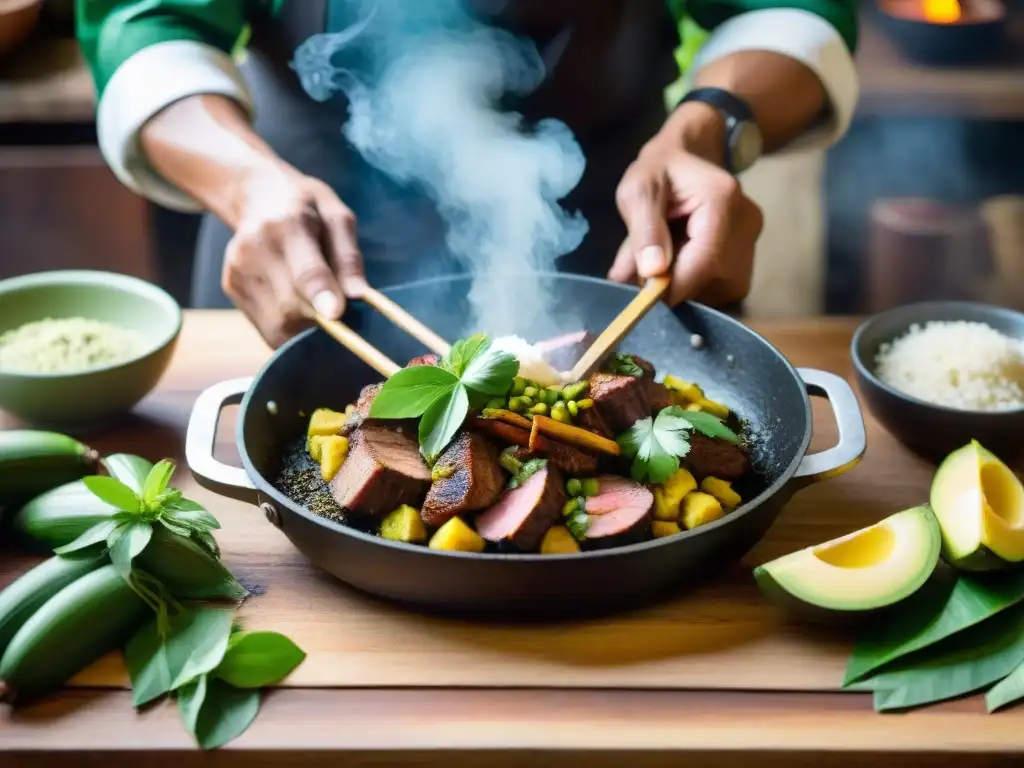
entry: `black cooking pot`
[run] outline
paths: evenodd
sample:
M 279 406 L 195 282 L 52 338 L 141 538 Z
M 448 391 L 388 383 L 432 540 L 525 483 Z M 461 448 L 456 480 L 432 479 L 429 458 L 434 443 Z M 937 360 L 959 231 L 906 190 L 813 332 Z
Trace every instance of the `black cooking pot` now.
M 751 459 L 762 480 L 739 509 L 693 531 L 619 548 L 568 555 L 450 553 L 385 540 L 318 516 L 287 497 L 272 485 L 288 447 L 304 435 L 308 416 L 316 407 L 344 408 L 365 384 L 380 380 L 378 375 L 319 329 L 306 332 L 282 346 L 256 377 L 223 382 L 204 391 L 194 405 L 187 434 L 186 459 L 199 484 L 221 494 L 259 503 L 265 514 L 314 564 L 361 590 L 426 610 L 484 615 L 562 615 L 617 610 L 651 600 L 681 585 L 692 586 L 743 555 L 763 536 L 789 498 L 803 486 L 846 472 L 858 463 L 867 445 L 858 401 L 844 379 L 822 371 L 794 368 L 768 342 L 734 319 L 701 305 L 687 304 L 674 310 L 659 304 L 638 325 L 620 347 L 651 361 L 659 371 L 699 382 L 711 398 L 728 403 L 746 422 L 753 442 Z M 531 273 L 522 277 L 552 292 L 562 317 L 519 317 L 498 327 L 470 328 L 469 277 L 440 278 L 392 288 L 385 293 L 450 341 L 481 330 L 493 336 L 515 333 L 529 339 L 541 339 L 584 328 L 601 330 L 634 295 L 636 288 L 585 277 Z M 427 351 L 380 316 L 363 306 L 352 306 L 343 320 L 390 357 L 400 363 Z M 222 407 L 241 401 L 236 440 L 244 469 L 226 465 L 211 456 L 216 424 Z M 820 453 L 805 456 L 813 430 L 809 394 L 829 398 L 839 427 L 839 445 Z M 702 336 L 703 345 L 691 345 L 691 334 Z

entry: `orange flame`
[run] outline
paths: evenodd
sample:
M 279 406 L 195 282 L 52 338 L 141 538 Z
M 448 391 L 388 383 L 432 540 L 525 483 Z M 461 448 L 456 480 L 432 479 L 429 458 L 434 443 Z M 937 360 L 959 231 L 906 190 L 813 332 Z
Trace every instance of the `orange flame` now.
M 931 23 L 942 24 L 950 24 L 958 22 L 962 17 L 962 10 L 958 0 L 922 0 L 923 6 L 923 12 L 925 20 Z

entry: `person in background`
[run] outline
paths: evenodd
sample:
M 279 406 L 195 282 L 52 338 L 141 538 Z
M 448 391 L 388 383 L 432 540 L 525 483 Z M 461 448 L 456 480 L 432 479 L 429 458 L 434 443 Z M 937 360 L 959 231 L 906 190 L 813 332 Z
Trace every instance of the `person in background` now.
M 298 45 L 318 32 L 345 30 L 359 19 L 347 0 L 78 0 L 76 31 L 98 91 L 97 128 L 101 153 L 121 182 L 156 203 L 175 210 L 204 212 L 194 267 L 193 304 L 202 307 L 239 306 L 273 347 L 308 325 L 303 304 L 335 318 L 368 283 L 380 286 L 459 268 L 445 251 L 443 225 L 427 196 L 397 183 L 366 163 L 341 135 L 344 105 L 309 99 L 289 63 Z M 569 125 L 588 160 L 582 181 L 563 203 L 586 216 L 591 229 L 579 248 L 559 259 L 558 269 L 632 281 L 672 271 L 671 304 L 693 298 L 721 306 L 747 295 L 762 216 L 735 178 L 765 154 L 828 146 L 844 135 L 859 93 L 852 57 L 857 41 L 856 0 L 687 0 L 684 12 L 709 34 L 687 73 L 691 89 L 668 111 L 664 89 L 680 75 L 673 55 L 680 43 L 677 20 L 666 0 L 470 0 L 480 19 L 535 41 L 549 72 L 543 84 L 515 106 L 528 120 L 554 117 Z M 242 64 L 232 55 L 244 33 L 250 34 Z

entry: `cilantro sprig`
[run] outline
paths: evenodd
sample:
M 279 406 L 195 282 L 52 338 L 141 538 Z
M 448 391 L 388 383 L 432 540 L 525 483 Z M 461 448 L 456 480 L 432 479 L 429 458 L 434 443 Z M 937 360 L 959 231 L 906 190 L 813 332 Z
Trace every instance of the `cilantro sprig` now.
M 511 354 L 492 348 L 490 339 L 485 334 L 476 334 L 456 342 L 437 366 L 416 366 L 400 370 L 387 379 L 372 403 L 369 414 L 371 418 L 390 419 L 420 418 L 418 436 L 422 455 L 431 465 L 449 443 L 463 423 L 471 407 L 508 392 L 519 370 L 519 361 Z
M 636 378 L 642 378 L 644 375 L 644 370 L 637 364 L 632 356 L 624 354 L 616 354 L 612 359 L 609 365 L 609 369 L 613 373 L 621 375 L 627 375 Z
M 679 469 L 679 460 L 687 455 L 691 449 L 690 432 L 694 430 L 712 438 L 720 438 L 732 443 L 738 443 L 740 438 L 718 418 L 711 414 L 699 411 L 685 411 L 677 405 L 663 409 L 653 418 L 649 417 L 639 420 L 628 430 L 616 439 L 624 456 L 633 459 L 631 477 L 638 482 L 662 483 Z

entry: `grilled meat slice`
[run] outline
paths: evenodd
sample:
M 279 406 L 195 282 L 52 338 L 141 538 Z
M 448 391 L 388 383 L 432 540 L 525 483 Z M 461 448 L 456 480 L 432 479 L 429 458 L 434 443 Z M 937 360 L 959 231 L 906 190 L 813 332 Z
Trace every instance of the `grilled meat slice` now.
M 406 368 L 420 366 L 436 366 L 439 362 L 440 358 L 436 354 L 428 353 L 428 354 L 413 358 L 406 366 Z
M 589 521 L 585 538 L 588 542 L 602 546 L 618 546 L 629 540 L 646 535 L 654 500 L 652 492 L 644 486 L 625 478 L 616 476 L 603 476 L 599 478 L 599 494 L 586 499 L 585 508 Z
M 603 373 L 595 373 L 590 380 L 589 398 L 595 402 L 592 409 L 598 412 L 606 427 L 612 435 L 617 435 L 631 427 L 637 421 L 651 415 L 651 406 L 648 396 L 646 382 L 642 379 L 626 375 Z
M 732 481 L 740 478 L 749 472 L 751 468 L 750 460 L 745 450 L 740 446 L 718 438 L 710 438 L 693 430 L 689 435 L 690 449 L 683 462 L 695 474 L 701 478 L 710 476 L 725 480 Z
M 585 452 L 575 447 L 547 439 L 545 442 L 543 451 L 531 452 L 529 448 L 525 446 L 516 449 L 512 455 L 519 461 L 524 462 L 539 456 L 547 458 L 550 463 L 569 477 L 584 477 L 593 475 L 598 471 L 599 460 L 597 456 Z
M 421 518 L 427 526 L 438 527 L 455 516 L 485 509 L 496 503 L 501 494 L 506 478 L 500 464 L 498 448 L 483 435 L 477 432 L 467 430 L 461 432 L 444 451 L 435 464 L 435 468 L 452 468 L 452 474 L 434 481 L 421 508 Z
M 560 472 L 550 463 L 537 471 L 522 485 L 505 493 L 494 506 L 479 515 L 476 521 L 477 532 L 485 539 L 493 542 L 508 541 L 522 551 L 536 551 L 545 533 L 561 516 L 561 510 L 567 499 L 564 480 Z
M 376 422 L 367 422 L 351 434 L 349 455 L 330 485 L 333 498 L 344 513 L 356 516 L 383 516 L 403 504 L 419 506 L 427 493 L 431 483 L 431 473 L 421 456 L 414 432 Z

